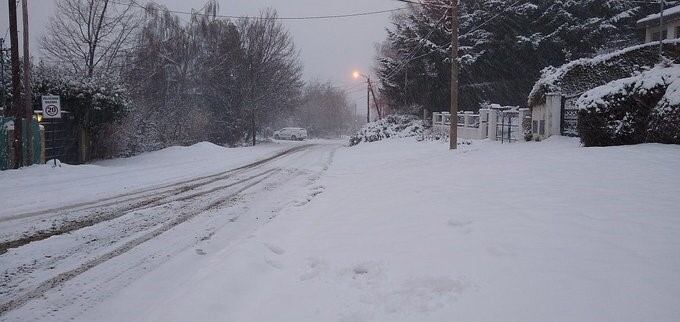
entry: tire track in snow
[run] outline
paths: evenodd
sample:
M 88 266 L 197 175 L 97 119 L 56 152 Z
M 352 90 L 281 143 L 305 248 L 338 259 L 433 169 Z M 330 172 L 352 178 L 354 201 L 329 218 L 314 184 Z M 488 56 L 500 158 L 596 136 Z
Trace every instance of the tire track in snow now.
M 139 201 L 126 207 L 114 210 L 108 213 L 96 213 L 72 220 L 46 230 L 40 230 L 24 234 L 19 238 L 0 242 L 0 255 L 4 253 L 9 249 L 19 247 L 37 241 L 43 240 L 53 236 L 70 232 L 120 217 L 131 212 L 159 206 L 170 202 L 187 200 L 238 184 L 242 181 L 178 198 L 172 198 L 178 195 L 231 177 L 246 170 L 251 170 L 280 158 L 308 148 L 313 145 L 303 145 L 286 150 L 275 155 L 244 166 L 216 174 L 183 181 L 157 188 L 152 188 L 137 192 L 123 195 L 133 197 L 113 202 L 106 202 L 122 196 L 102 199 L 88 203 L 88 207 L 80 209 L 84 204 L 80 204 L 67 207 L 63 207 L 58 210 L 62 213 L 66 210 L 71 209 L 75 211 L 96 210 L 96 209 L 133 201 Z M 0 223 L 11 220 L 28 218 L 52 213 L 49 211 L 12 216 L 0 219 Z M 142 194 L 152 192 L 141 196 L 133 196 L 137 194 Z M 166 189 L 175 187 L 167 192 Z M 251 180 L 251 177 L 244 180 Z
M 313 144 L 308 144 L 294 147 L 278 153 L 270 157 L 232 169 L 209 175 L 189 179 L 164 185 L 148 188 L 132 192 L 81 203 L 55 208 L 33 212 L 23 213 L 7 216 L 0 217 L 0 223 L 44 215 L 63 213 L 67 211 L 80 211 L 100 208 L 151 197 L 161 194 L 171 194 L 188 187 L 189 189 L 207 184 L 223 179 L 228 175 L 232 175 L 238 172 L 256 167 L 293 153 L 299 151 L 309 148 Z M 199 181 L 207 179 L 214 180 L 203 184 Z M 174 188 L 174 190 L 165 190 Z
M 150 240 L 200 214 L 206 211 L 216 208 L 245 191 L 255 186 L 283 170 L 279 169 L 273 169 L 268 171 L 264 176 L 254 176 L 241 182 L 247 184 L 231 193 L 214 201 L 207 205 L 196 210 L 185 213 L 163 224 L 159 227 L 145 234 L 127 242 L 113 250 L 105 254 L 90 260 L 82 264 L 76 268 L 59 274 L 41 283 L 31 290 L 4 303 L 0 303 L 0 316 L 9 311 L 19 307 L 31 300 L 40 296 L 49 290 L 54 288 L 74 278 L 92 268 L 129 251 L 138 245 Z M 247 183 L 253 179 L 257 180 Z M 219 190 L 215 188 L 213 192 Z

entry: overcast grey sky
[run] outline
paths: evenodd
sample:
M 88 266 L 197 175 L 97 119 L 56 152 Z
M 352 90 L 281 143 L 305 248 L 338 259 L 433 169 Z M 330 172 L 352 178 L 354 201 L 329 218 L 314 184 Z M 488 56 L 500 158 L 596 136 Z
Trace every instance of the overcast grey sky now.
M 352 90 L 352 99 L 362 106 L 366 94 L 351 76 L 353 70 L 369 71 L 372 67 L 375 53 L 374 44 L 383 40 L 386 35 L 385 29 L 389 24 L 389 14 L 330 20 L 290 21 L 283 22 L 289 29 L 300 52 L 305 71 L 305 80 L 318 79 L 324 81 L 328 80 Z M 328 15 L 341 14 L 397 8 L 402 6 L 399 2 L 392 0 L 218 0 L 220 7 L 220 14 L 229 15 L 257 15 L 260 9 L 271 7 L 277 10 L 282 17 Z M 45 30 L 49 18 L 54 14 L 55 0 L 29 0 L 29 15 L 32 52 L 32 56 L 40 56 L 39 38 Z M 172 10 L 185 11 L 204 6 L 205 0 L 156 0 L 157 3 L 165 5 Z M 0 30 L 3 38 L 8 26 L 7 1 L 3 0 L 0 3 Z M 19 29 L 21 32 L 21 19 L 19 19 Z M 146 0 L 139 0 L 140 4 Z M 8 47 L 9 40 L 5 40 Z

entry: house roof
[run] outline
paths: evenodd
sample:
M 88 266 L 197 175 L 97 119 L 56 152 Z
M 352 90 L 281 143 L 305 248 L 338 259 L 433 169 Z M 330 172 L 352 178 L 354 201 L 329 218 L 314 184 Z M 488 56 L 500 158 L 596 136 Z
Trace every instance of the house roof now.
M 680 5 L 676 5 L 678 6 L 671 7 L 663 11 L 664 20 L 670 21 L 680 19 Z M 658 12 L 657 14 L 653 14 L 646 17 L 637 21 L 638 26 L 643 27 L 652 26 L 650 25 L 657 24 L 661 16 Z
M 650 69 L 658 63 L 658 42 L 629 47 L 612 53 L 576 60 L 557 68 L 549 67 L 543 70 L 541 78 L 536 82 L 528 98 L 528 106 L 535 106 L 545 102 L 545 93 L 558 92 L 566 96 L 574 96 L 579 95 L 586 91 L 621 78 L 626 78 L 643 71 Z M 680 39 L 665 40 L 664 55 L 676 63 L 680 63 Z

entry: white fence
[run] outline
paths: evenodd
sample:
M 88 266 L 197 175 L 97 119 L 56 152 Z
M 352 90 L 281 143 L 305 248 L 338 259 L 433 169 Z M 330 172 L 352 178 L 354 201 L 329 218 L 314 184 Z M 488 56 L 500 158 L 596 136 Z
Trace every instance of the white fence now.
M 500 126 L 499 117 L 510 112 L 518 114 L 519 121 L 530 115 L 529 109 L 490 108 L 492 109 L 481 109 L 478 114 L 469 111 L 460 113 L 456 117 L 457 124 L 458 138 L 472 140 L 480 140 L 488 138 L 495 140 L 499 140 L 503 139 L 504 126 Z M 449 112 L 432 113 L 432 119 L 433 131 L 437 134 L 444 136 L 449 136 L 451 115 Z M 516 124 L 520 128 L 521 130 L 521 124 Z

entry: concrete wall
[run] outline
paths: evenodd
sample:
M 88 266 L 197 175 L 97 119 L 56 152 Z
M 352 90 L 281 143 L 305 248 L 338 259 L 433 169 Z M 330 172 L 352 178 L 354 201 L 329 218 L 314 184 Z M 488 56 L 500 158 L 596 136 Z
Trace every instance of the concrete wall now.
M 457 115 L 464 119 L 464 123 L 457 126 L 458 136 L 460 139 L 473 140 L 480 140 L 487 139 L 496 140 L 497 120 L 497 114 L 504 111 L 492 108 L 490 109 L 481 109 L 477 115 L 472 112 L 464 112 Z M 448 137 L 450 129 L 450 113 L 432 113 L 432 120 L 433 132 L 438 135 Z M 525 130 L 521 122 L 530 115 L 529 109 L 513 109 L 518 115 L 519 123 L 516 135 L 519 142 Z
M 472 112 L 464 112 L 457 115 L 464 118 L 464 124 L 457 126 L 457 134 L 459 139 L 475 140 L 479 140 L 487 138 L 487 131 L 488 127 L 486 123 L 482 123 L 482 116 L 486 116 L 486 111 L 480 111 L 480 114 L 475 114 Z M 439 135 L 447 137 L 449 136 L 450 128 L 450 122 L 451 118 L 449 113 L 443 112 L 445 113 L 432 113 L 432 122 L 433 132 Z M 457 117 L 452 118 L 457 122 Z M 478 127 L 476 120 L 479 120 Z
M 563 96 L 559 93 L 546 93 L 546 101 L 544 104 L 533 106 L 531 109 L 532 122 L 537 121 L 540 128 L 541 121 L 543 122 L 544 128 L 544 132 L 541 136 L 539 129 L 532 129 L 534 139 L 535 138 L 543 139 L 555 135 L 561 135 L 561 121 L 563 100 Z

